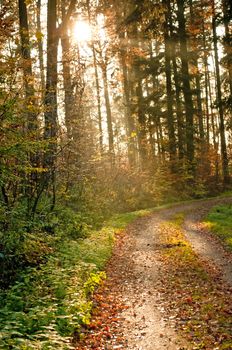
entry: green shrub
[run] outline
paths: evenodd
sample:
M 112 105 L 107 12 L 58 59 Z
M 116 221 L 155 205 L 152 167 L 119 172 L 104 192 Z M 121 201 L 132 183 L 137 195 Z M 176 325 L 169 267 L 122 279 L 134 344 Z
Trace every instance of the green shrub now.
M 28 267 L 19 275 L 16 282 L 7 290 L 0 292 L 0 322 L 1 326 L 0 337 L 1 349 L 28 350 L 34 349 L 38 350 L 57 349 L 72 349 L 72 335 L 81 331 L 83 326 L 90 322 L 92 308 L 91 295 L 95 289 L 105 277 L 104 267 L 111 254 L 114 241 L 114 233 L 136 218 L 147 213 L 147 211 L 118 215 L 105 224 L 104 228 L 99 231 L 89 231 L 86 238 L 71 239 L 67 230 L 57 239 L 51 235 L 46 236 L 53 241 L 49 244 L 55 248 L 40 266 Z M 34 246 L 35 237 L 28 234 L 27 240 L 33 240 L 29 249 Z M 36 238 L 40 241 L 42 234 Z M 61 230 L 61 226 L 57 226 L 57 230 Z
M 59 241 L 59 248 L 57 252 L 49 257 L 46 263 L 39 266 L 39 268 L 33 267 L 27 268 L 9 290 L 0 293 L 0 322 L 2 326 L 0 337 L 0 341 L 4 349 L 52 349 L 56 348 L 63 349 L 72 349 L 71 341 L 73 333 L 81 329 L 82 325 L 88 324 L 91 316 L 92 302 L 88 299 L 95 287 L 100 283 L 105 274 L 98 269 L 103 267 L 110 255 L 112 247 L 112 242 L 111 233 L 107 230 L 100 232 L 92 232 L 87 239 L 72 240 L 68 239 Z
M 57 232 L 59 232 L 61 236 L 69 237 L 73 239 L 83 238 L 87 236 L 90 229 L 92 225 L 88 224 L 88 220 L 85 216 L 80 213 L 75 213 L 71 208 L 67 207 L 68 208 L 62 208 L 59 212 L 59 209 L 57 215 L 58 220 L 57 225 Z

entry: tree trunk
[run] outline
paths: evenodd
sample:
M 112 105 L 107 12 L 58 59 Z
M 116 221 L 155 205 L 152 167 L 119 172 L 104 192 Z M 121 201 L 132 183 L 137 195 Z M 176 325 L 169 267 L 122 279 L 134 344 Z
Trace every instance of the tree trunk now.
M 231 4 L 230 0 L 222 0 L 223 10 L 223 20 L 225 31 L 224 48 L 226 56 L 226 61 L 229 76 L 229 80 L 230 94 L 232 97 L 232 72 L 231 53 L 231 41 L 232 33 L 231 33 L 229 25 L 232 19 L 232 11 Z
M 45 83 L 44 64 L 43 45 L 42 33 L 41 24 L 41 0 L 37 0 L 37 9 L 36 13 L 37 31 L 37 40 L 39 59 L 40 72 L 41 86 L 41 95 L 44 96 L 45 88 Z
M 140 78 L 140 76 L 138 79 L 136 91 L 137 99 L 138 107 L 137 105 L 138 111 L 137 110 L 138 116 L 138 121 L 139 125 L 138 134 L 138 141 L 139 147 L 140 163 L 143 169 L 146 167 L 147 155 L 147 141 L 146 124 L 146 120 L 144 111 L 143 98 L 142 82 Z M 140 75 L 139 70 L 139 68 L 137 68 L 138 76 Z
M 212 7 L 212 22 L 213 40 L 214 50 L 215 62 L 216 78 L 217 100 L 219 114 L 220 122 L 219 128 L 220 134 L 221 147 L 222 167 L 223 182 L 225 187 L 229 182 L 229 175 L 228 160 L 226 144 L 225 132 L 224 117 L 222 101 L 221 82 L 219 64 L 218 50 L 217 43 L 216 22 L 216 18 L 214 2 L 213 0 Z
M 95 79 L 96 85 L 97 100 L 98 118 L 99 137 L 99 143 L 101 156 L 103 156 L 104 151 L 103 146 L 103 138 L 102 119 L 101 106 L 100 87 L 98 71 L 97 63 L 96 54 L 94 43 L 92 43 L 93 60 L 94 64 Z
M 26 4 L 25 0 L 19 0 L 18 5 L 19 3 L 19 15 L 20 29 L 21 49 L 21 53 L 23 60 L 23 75 L 24 79 L 25 97 L 26 97 L 25 101 L 25 105 L 27 116 L 27 123 L 28 123 L 27 127 L 30 133 L 37 129 L 37 120 L 35 112 L 31 110 L 35 103 L 35 93 L 33 84 L 32 79 L 32 64 L 30 48 L 29 30 L 28 25 L 28 21 Z
M 58 42 L 58 34 L 56 26 L 57 16 L 57 4 L 56 0 L 48 0 L 47 11 L 47 67 L 46 76 L 45 103 L 44 122 L 44 137 L 48 144 L 46 152 L 44 158 L 44 166 L 46 170 L 44 186 L 47 187 L 50 182 L 54 190 L 55 178 L 55 164 L 57 148 L 58 121 L 57 104 L 57 64 Z M 55 194 L 53 189 L 52 209 L 54 205 Z
M 26 128 L 27 135 L 31 141 L 37 140 L 38 124 L 37 116 L 36 111 L 36 101 L 33 81 L 32 64 L 30 48 L 30 44 L 29 31 L 27 11 L 26 4 L 25 0 L 18 0 L 19 16 L 20 31 L 21 47 L 21 54 L 23 61 L 23 74 L 25 94 L 25 101 L 24 106 L 25 110 L 27 127 Z M 28 215 L 30 215 L 33 204 L 33 199 L 36 195 L 37 184 L 38 180 L 37 176 L 37 172 L 32 169 L 38 167 L 38 156 L 37 151 L 33 150 L 28 153 L 29 162 L 31 169 L 29 175 L 27 172 L 27 181 L 25 195 L 27 199 L 28 209 Z
M 199 128 L 200 141 L 201 145 L 201 152 L 204 152 L 205 136 L 204 130 L 203 115 L 202 103 L 201 92 L 201 87 L 199 74 L 197 71 L 195 79 L 196 80 L 197 100 L 197 112 Z M 195 65 L 198 72 L 198 63 L 196 59 Z
M 184 98 L 185 102 L 186 120 L 186 137 L 187 157 L 187 161 L 188 159 L 190 173 L 193 173 L 194 169 L 194 130 L 193 121 L 194 111 L 192 97 L 192 93 L 190 83 L 189 65 L 188 58 L 187 39 L 185 22 L 184 11 L 184 0 L 177 0 L 178 11 L 177 15 L 179 26 L 178 31 L 179 29 L 180 51 L 180 55 L 182 67 L 181 68 L 182 72 L 183 90 Z
M 205 95 L 205 99 L 206 119 L 206 133 L 207 147 L 209 150 L 210 138 L 210 123 L 209 104 L 209 90 L 208 71 L 208 63 L 207 52 L 206 37 L 204 21 L 202 21 L 202 26 L 203 42 L 203 46 L 204 54 L 203 58 L 204 66 L 204 81 Z M 201 6 L 202 11 L 204 10 L 203 6 Z
M 175 160 L 176 154 L 175 130 L 174 126 L 173 105 L 172 83 L 171 78 L 171 48 L 170 29 L 171 13 L 170 4 L 170 0 L 164 0 L 163 3 L 167 7 L 167 11 L 165 12 L 164 35 L 165 60 L 165 66 L 166 84 L 167 106 L 167 125 L 169 141 L 169 149 L 170 161 Z
M 68 139 L 71 140 L 73 137 L 73 124 L 74 104 L 74 100 L 72 84 L 70 68 L 70 44 L 69 39 L 68 30 L 67 26 L 63 26 L 61 36 L 62 56 L 63 74 L 64 94 L 65 120 L 65 124 L 66 126 Z M 65 7 L 62 7 L 62 20 L 64 20 L 65 16 Z
M 108 82 L 107 71 L 107 64 L 103 62 L 102 61 L 101 69 L 102 67 L 102 71 L 104 90 L 104 94 L 106 110 L 107 122 L 108 137 L 109 151 L 110 159 L 112 163 L 113 164 L 115 160 L 114 145 L 114 137 L 113 132 L 112 117 L 111 108 L 109 94 Z
M 175 85 L 175 94 L 176 106 L 177 124 L 178 144 L 178 152 L 179 158 L 181 161 L 184 157 L 185 152 L 184 149 L 184 138 L 185 140 L 184 129 L 183 116 L 181 100 L 181 91 L 179 75 L 177 68 L 177 66 L 175 54 L 173 54 L 172 62 L 173 64 L 174 81 Z
M 132 168 L 135 164 L 136 160 L 135 149 L 134 135 L 136 134 L 135 131 L 135 125 L 132 114 L 130 103 L 131 103 L 130 98 L 130 93 L 128 77 L 128 71 L 127 69 L 125 59 L 126 61 L 124 49 L 122 47 L 120 50 L 120 54 L 121 64 L 123 76 L 123 90 L 124 102 L 125 120 L 127 137 L 128 157 L 129 163 Z
M 104 152 L 103 143 L 103 136 L 102 121 L 101 102 L 100 85 L 99 81 L 98 66 L 97 62 L 96 51 L 94 43 L 94 41 L 91 42 L 91 47 L 93 55 L 93 59 L 95 78 L 96 87 L 97 101 L 98 119 L 99 139 L 99 145 L 101 157 L 103 157 Z M 91 1 L 87 0 L 87 5 L 88 17 L 89 25 L 91 25 L 91 19 L 90 2 Z M 95 25 L 97 25 L 96 21 L 96 17 L 95 20 Z
M 205 58 L 204 61 L 204 73 L 205 83 L 204 81 L 205 89 L 205 99 L 206 117 L 206 132 L 207 146 L 209 149 L 210 137 L 210 128 L 209 124 L 210 122 L 209 105 L 209 93 L 208 82 L 207 65 L 207 56 L 205 61 Z
M 205 144 L 204 132 L 203 113 L 202 105 L 201 90 L 201 86 L 200 75 L 198 65 L 198 47 L 193 45 L 192 50 L 193 52 L 191 56 L 192 58 L 192 63 L 194 66 L 196 73 L 194 74 L 195 76 L 196 92 L 196 98 L 197 112 L 199 131 L 200 140 L 200 144 L 201 158 L 205 150 L 204 144 Z M 192 0 L 190 0 L 190 10 L 191 24 L 194 26 L 198 26 L 198 23 L 196 23 L 196 17 L 194 11 Z M 192 41 L 196 40 L 200 41 L 199 40 L 198 36 L 196 39 L 193 35 L 192 37 Z

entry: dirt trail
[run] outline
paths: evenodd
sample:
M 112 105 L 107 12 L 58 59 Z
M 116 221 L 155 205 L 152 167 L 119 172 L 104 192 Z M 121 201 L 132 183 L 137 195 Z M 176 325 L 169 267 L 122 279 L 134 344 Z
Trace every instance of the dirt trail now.
M 148 217 L 141 218 L 129 227 L 123 241 L 117 246 L 107 272 L 110 285 L 110 295 L 114 295 L 115 299 L 127 305 L 126 309 L 121 313 L 119 322 L 117 321 L 117 327 L 123 340 L 118 341 L 117 336 L 103 342 L 103 346 L 96 348 L 100 349 L 165 350 L 188 350 L 192 349 L 185 341 L 177 336 L 175 328 L 175 320 L 169 316 L 165 307 L 166 303 L 163 282 L 163 277 L 165 273 L 165 269 L 162 262 L 162 250 L 166 248 L 162 244 L 162 223 L 173 217 L 176 213 L 186 213 L 186 218 L 184 226 L 186 238 L 190 241 L 194 249 L 200 257 L 210 262 L 216 269 L 220 269 L 224 280 L 232 285 L 232 272 L 231 255 L 225 253 L 218 242 L 209 238 L 208 233 L 203 232 L 201 226 L 198 225 L 199 220 L 204 216 L 211 207 L 219 203 L 232 203 L 232 198 L 214 199 L 205 201 L 201 201 L 177 205 L 168 209 L 163 209 L 154 213 Z M 83 349 L 89 349 L 88 346 Z
M 155 216 L 145 220 L 140 220 L 140 225 L 130 230 L 133 235 L 130 239 L 127 252 L 130 263 L 130 268 L 127 264 L 128 270 L 124 276 L 124 281 L 123 299 L 126 300 L 129 307 L 123 314 L 124 322 L 122 323 L 124 336 L 127 342 L 126 348 L 130 349 L 149 350 L 173 350 L 183 348 L 183 342 L 176 337 L 173 325 L 165 319 L 165 309 L 163 309 L 162 296 L 160 292 L 162 288 L 162 265 L 159 258 L 160 252 L 157 248 L 159 245 L 159 238 L 161 233 L 160 226 L 162 221 L 162 216 L 156 214 Z
M 227 253 L 217 239 L 209 232 L 208 232 L 203 228 L 199 224 L 209 209 L 201 209 L 201 207 L 193 213 L 187 213 L 185 222 L 184 227 L 185 231 L 185 235 L 187 239 L 191 244 L 196 253 L 201 257 L 201 259 L 211 264 L 213 268 L 220 270 L 221 277 L 225 282 L 232 286 L 232 259 L 231 254 Z
M 171 320 L 166 318 L 166 311 L 163 306 L 162 295 L 159 291 L 162 290 L 162 264 L 159 258 L 161 253 L 160 242 L 162 235 L 160 225 L 165 221 L 177 213 L 182 212 L 187 213 L 186 221 L 184 226 L 186 237 L 191 243 L 198 255 L 209 262 L 220 270 L 225 281 L 232 285 L 232 264 L 229 256 L 220 245 L 217 240 L 208 239 L 208 233 L 202 231 L 197 224 L 207 213 L 211 207 L 220 203 L 232 202 L 231 198 L 224 199 L 214 199 L 207 201 L 194 202 L 190 204 L 176 206 L 172 208 L 163 210 L 154 214 L 150 217 L 141 220 L 129 230 L 129 239 L 126 250 L 125 268 L 122 282 L 124 286 L 122 293 L 122 299 L 126 301 L 129 307 L 123 314 L 124 322 L 122 323 L 124 336 L 127 341 L 126 348 L 136 350 L 166 350 L 189 349 L 183 340 L 178 338 L 175 332 L 174 325 Z

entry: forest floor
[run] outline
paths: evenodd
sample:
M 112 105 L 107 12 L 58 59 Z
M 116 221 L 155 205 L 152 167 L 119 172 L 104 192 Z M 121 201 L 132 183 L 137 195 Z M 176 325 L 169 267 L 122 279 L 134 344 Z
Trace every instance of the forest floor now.
M 140 218 L 130 225 L 126 231 L 119 234 L 113 256 L 108 265 L 107 272 L 107 279 L 94 295 L 94 309 L 92 321 L 88 328 L 83 330 L 83 340 L 77 339 L 76 345 L 78 350 L 89 349 L 171 350 L 190 349 L 204 349 L 211 350 L 232 349 L 232 255 L 224 249 L 217 239 L 207 230 L 202 221 L 205 216 L 212 206 L 223 203 L 232 203 L 232 198 L 207 200 L 177 205 L 171 208 L 159 210 L 148 216 Z

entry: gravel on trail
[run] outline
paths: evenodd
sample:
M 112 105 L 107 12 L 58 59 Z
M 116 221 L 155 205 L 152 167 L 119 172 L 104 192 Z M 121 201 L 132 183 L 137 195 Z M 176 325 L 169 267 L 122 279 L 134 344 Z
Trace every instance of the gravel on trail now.
M 179 204 L 167 209 L 161 209 L 146 217 L 141 218 L 129 226 L 119 244 L 116 245 L 114 253 L 108 267 L 108 286 L 109 294 L 114 296 L 114 300 L 124 305 L 115 326 L 115 336 L 111 337 L 95 349 L 165 350 L 188 350 L 193 348 L 186 341 L 178 336 L 175 327 L 175 320 L 168 316 L 165 307 L 165 293 L 162 293 L 163 274 L 165 273 L 161 257 L 162 249 L 166 249 L 162 244 L 162 224 L 171 218 L 177 213 L 185 213 L 185 221 L 183 227 L 185 236 L 199 257 L 221 271 L 221 275 L 225 282 L 232 286 L 232 271 L 231 254 L 225 252 L 218 240 L 213 238 L 210 233 L 205 231 L 200 223 L 212 206 L 223 203 L 232 203 L 232 198 L 225 198 L 197 201 L 184 204 Z M 89 349 L 88 346 L 79 349 Z

